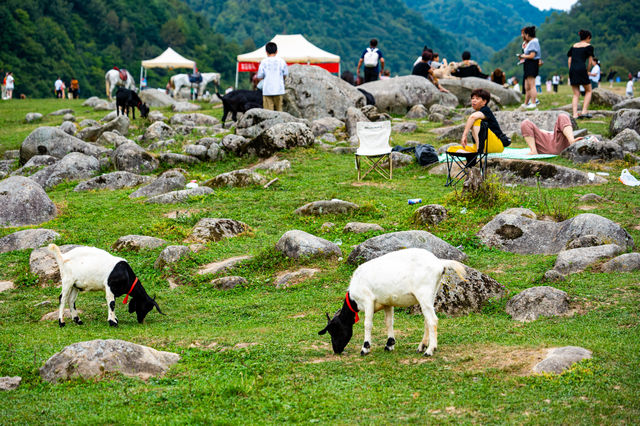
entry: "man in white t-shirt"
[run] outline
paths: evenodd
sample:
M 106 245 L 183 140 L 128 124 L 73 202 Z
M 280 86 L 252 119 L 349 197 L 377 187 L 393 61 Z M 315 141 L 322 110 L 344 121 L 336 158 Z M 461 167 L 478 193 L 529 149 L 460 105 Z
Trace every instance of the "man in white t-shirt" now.
M 593 89 L 597 88 L 599 84 L 601 71 L 598 59 L 597 58 L 593 58 L 595 65 L 594 65 L 589 73 L 589 79 L 591 80 L 591 84 L 592 88 Z
M 11 99 L 12 97 L 13 92 L 14 88 L 14 79 L 12 73 L 13 72 L 8 72 L 6 78 L 6 88 L 5 86 L 6 94 L 5 92 L 6 99 Z
M 282 111 L 282 100 L 285 92 L 284 77 L 288 75 L 288 68 L 286 62 L 281 58 L 276 57 L 277 51 L 277 45 L 272 42 L 268 42 L 265 47 L 267 53 L 267 57 L 261 61 L 256 77 L 263 81 L 262 91 L 263 95 L 263 108 L 269 110 Z
M 56 95 L 57 98 L 61 98 L 63 97 L 63 93 L 62 89 L 64 84 L 63 83 L 59 76 L 54 84 L 55 91 Z
M 557 73 L 552 76 L 552 80 L 553 90 L 556 94 L 558 91 L 558 87 L 560 83 L 560 77 Z

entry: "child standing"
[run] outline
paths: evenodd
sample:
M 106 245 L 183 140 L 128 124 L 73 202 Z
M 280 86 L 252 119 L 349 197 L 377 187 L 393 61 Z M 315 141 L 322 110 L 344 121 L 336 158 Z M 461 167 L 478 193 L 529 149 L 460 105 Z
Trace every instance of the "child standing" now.
M 281 58 L 276 57 L 277 51 L 277 45 L 272 42 L 268 42 L 265 46 L 267 57 L 261 61 L 256 78 L 264 80 L 262 89 L 263 95 L 263 108 L 278 111 L 282 111 L 282 101 L 285 91 L 284 78 L 288 73 L 288 68 L 286 62 Z
M 631 74 L 629 74 L 629 80 L 626 86 L 626 94 L 628 98 L 633 98 L 633 78 Z

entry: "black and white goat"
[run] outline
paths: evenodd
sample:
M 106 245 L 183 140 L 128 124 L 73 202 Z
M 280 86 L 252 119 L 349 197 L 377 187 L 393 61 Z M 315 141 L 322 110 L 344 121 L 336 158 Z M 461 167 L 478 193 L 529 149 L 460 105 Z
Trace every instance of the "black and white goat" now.
M 115 298 L 125 294 L 124 304 L 130 296 L 129 309 L 130 313 L 136 312 L 138 322 L 142 323 L 147 314 L 155 307 L 159 313 L 164 315 L 155 300 L 148 295 L 130 266 L 123 258 L 116 257 L 103 250 L 92 247 L 76 247 L 63 255 L 58 246 L 54 244 L 49 244 L 48 249 L 54 256 L 59 266 L 62 283 L 62 292 L 60 297 L 59 316 L 59 327 L 65 326 L 63 315 L 64 306 L 68 303 L 74 323 L 83 324 L 77 315 L 75 301 L 79 292 L 84 291 L 101 290 L 105 291 L 108 308 L 108 323 L 114 327 L 119 324 L 115 314 Z
M 342 308 L 331 319 L 327 313 L 327 326 L 319 332 L 320 336 L 329 331 L 334 352 L 341 354 L 353 335 L 353 324 L 358 321 L 358 311 L 363 310 L 365 315 L 364 326 L 364 341 L 361 351 L 361 355 L 369 354 L 374 312 L 384 309 L 388 337 L 385 350 L 392 351 L 396 342 L 393 329 L 394 307 L 407 307 L 419 303 L 425 319 L 424 337 L 416 350 L 427 356 L 432 356 L 437 346 L 437 327 L 438 319 L 435 312 L 434 304 L 445 268 L 452 268 L 463 280 L 465 275 L 464 265 L 457 261 L 440 259 L 426 249 L 410 248 L 389 253 L 360 265 L 353 274 Z

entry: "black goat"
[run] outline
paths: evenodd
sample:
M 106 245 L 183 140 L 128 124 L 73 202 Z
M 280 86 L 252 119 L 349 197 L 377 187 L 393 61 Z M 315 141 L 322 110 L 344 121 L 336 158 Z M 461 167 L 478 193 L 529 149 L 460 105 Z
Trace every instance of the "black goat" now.
M 128 116 L 130 106 L 132 109 L 133 119 L 135 119 L 135 108 L 138 108 L 142 117 L 145 118 L 149 115 L 149 108 L 146 104 L 142 102 L 137 93 L 131 90 L 121 87 L 116 92 L 116 99 L 117 115 L 124 115 Z
M 232 113 L 232 121 L 236 121 L 238 112 L 243 113 L 253 108 L 263 108 L 262 90 L 252 91 L 254 90 L 234 90 L 223 96 L 217 93 L 217 96 L 222 100 L 223 106 L 223 110 L 222 123 L 224 124 L 228 114 Z

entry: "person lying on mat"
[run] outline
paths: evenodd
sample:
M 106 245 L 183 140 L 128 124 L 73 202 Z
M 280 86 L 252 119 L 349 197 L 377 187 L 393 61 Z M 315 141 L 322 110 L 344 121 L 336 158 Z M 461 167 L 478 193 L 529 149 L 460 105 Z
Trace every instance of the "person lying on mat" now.
M 539 129 L 530 119 L 526 119 L 520 124 L 522 134 L 531 151 L 526 154 L 530 155 L 543 154 L 552 154 L 556 155 L 560 154 L 563 150 L 582 138 L 574 138 L 572 125 L 568 114 L 559 114 L 555 124 L 553 132 L 546 131 Z
M 474 89 L 471 94 L 471 106 L 475 111 L 468 118 L 459 144 L 448 148 L 447 152 L 455 152 L 464 151 L 473 153 L 478 151 L 478 138 L 481 122 L 486 122 L 488 126 L 488 132 L 486 152 L 491 153 L 498 153 L 503 151 L 505 147 L 510 145 L 511 141 L 502 131 L 493 113 L 487 105 L 490 100 L 490 93 L 483 89 Z M 473 144 L 467 144 L 467 135 L 472 129 L 473 140 Z

